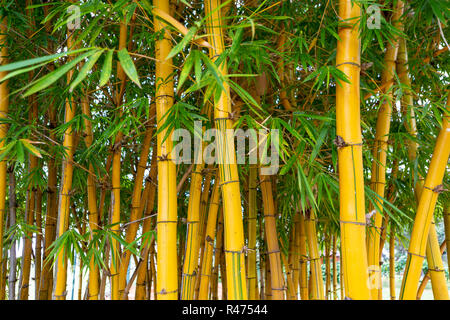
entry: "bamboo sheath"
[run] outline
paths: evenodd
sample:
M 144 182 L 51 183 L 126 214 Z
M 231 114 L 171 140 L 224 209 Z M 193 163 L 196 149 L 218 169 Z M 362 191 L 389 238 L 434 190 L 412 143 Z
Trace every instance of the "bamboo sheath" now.
M 371 188 L 379 196 L 384 198 L 386 181 L 386 161 L 387 157 L 388 141 L 393 103 L 392 84 L 383 90 L 384 98 L 378 112 L 376 127 L 375 140 L 373 150 L 373 161 L 371 173 Z M 380 245 L 380 238 L 383 215 L 382 209 L 383 201 L 376 199 L 377 207 L 371 204 L 369 207 L 369 212 L 375 209 L 376 211 L 373 225 L 368 226 L 367 236 L 369 277 L 376 282 L 380 282 L 381 272 L 379 267 Z M 392 43 L 387 45 L 384 60 L 384 69 L 382 75 L 382 84 L 391 82 L 394 77 L 399 44 L 399 36 L 392 39 Z M 403 14 L 404 6 L 403 1 L 398 0 L 391 19 L 395 28 L 402 29 L 402 24 L 400 19 Z M 378 286 L 372 285 L 371 292 L 372 299 L 378 299 Z
M 66 155 L 63 159 L 62 163 L 61 186 L 59 194 L 58 225 L 58 237 L 61 237 L 68 229 L 70 209 L 70 196 L 72 187 L 73 169 L 73 159 L 74 131 L 70 125 L 64 134 L 63 146 L 66 150 Z M 54 292 L 54 298 L 57 300 L 65 300 L 67 292 L 66 291 L 67 269 L 67 257 L 62 249 L 58 254 L 56 272 L 56 280 Z M 65 108 L 65 123 L 71 122 L 75 115 L 76 108 L 74 99 L 71 97 L 66 99 Z M 68 34 L 67 45 L 68 48 L 72 48 L 73 41 L 72 34 L 69 30 Z M 74 71 L 72 70 L 67 73 L 67 83 L 70 83 Z
M 172 141 L 170 138 L 163 140 L 168 130 L 164 129 L 157 136 L 158 186 L 157 237 L 157 300 L 177 300 L 178 294 L 177 236 L 177 218 L 176 165 L 170 158 L 172 150 Z M 156 103 L 157 127 L 163 126 L 163 118 L 173 105 L 174 87 L 172 74 L 173 70 L 172 60 L 166 58 L 171 50 L 171 43 L 169 31 L 166 29 L 166 25 L 162 20 L 155 18 L 154 22 L 155 28 L 155 32 L 159 32 L 165 28 L 163 39 L 156 41 Z M 155 8 L 169 14 L 169 0 L 154 0 L 153 4 Z
M 0 266 L 3 266 L 3 250 L 4 226 L 6 207 L 5 200 L 6 202 L 7 166 L 7 162 L 6 159 L 0 162 Z M 7 19 L 3 18 L 0 25 L 0 65 L 3 65 L 7 64 L 8 51 L 7 38 Z M 9 98 L 8 81 L 0 82 L 0 118 L 5 120 L 8 116 Z M 7 134 L 8 128 L 7 124 L 2 123 L 0 126 L 0 148 L 3 148 L 5 144 L 4 140 Z M 0 79 L 6 76 L 7 72 L 0 72 Z M 3 277 L 0 277 L 0 288 L 3 288 Z
M 220 192 L 219 187 L 220 181 L 217 179 L 214 183 L 214 185 L 211 197 L 207 222 L 205 241 L 205 249 L 203 253 L 203 262 L 201 267 L 200 276 L 200 282 L 198 300 L 207 300 L 209 296 L 209 289 L 210 279 L 212 275 L 211 270 L 212 266 L 212 262 L 214 247 L 214 242 L 216 234 L 217 217 L 220 204 L 219 202 L 220 198 Z
M 439 134 L 422 191 L 420 197 L 408 251 L 408 256 L 400 293 L 400 299 L 405 300 L 411 300 L 416 298 L 417 289 L 423 260 L 426 253 L 426 244 L 435 206 L 450 152 L 450 124 L 449 119 L 450 103 L 450 99 L 447 97 L 447 105 L 443 120 L 442 128 Z
M 346 74 L 351 83 L 342 83 L 336 87 L 336 128 L 337 136 L 341 138 L 338 142 L 338 155 L 340 198 L 341 252 L 341 270 L 344 276 L 344 281 L 340 281 L 341 288 L 344 283 L 346 297 L 350 299 L 370 299 L 366 244 L 364 189 L 362 146 L 362 140 L 360 124 L 360 42 L 358 32 L 358 25 L 343 24 L 344 20 L 360 17 L 361 13 L 361 8 L 350 0 L 340 0 L 339 5 L 340 26 L 339 33 L 340 40 L 337 45 L 337 51 L 336 62 L 339 69 Z
M 222 92 L 219 100 L 215 103 L 214 114 L 214 120 L 216 129 L 219 133 L 217 139 L 217 157 L 219 164 L 219 168 L 222 193 L 224 216 L 224 241 L 227 277 L 227 298 L 231 300 L 242 299 L 246 300 L 248 296 L 245 271 L 244 239 L 238 171 L 237 170 L 233 136 L 226 134 L 226 129 L 232 129 L 230 94 L 230 90 L 228 84 L 224 82 L 225 91 Z M 207 26 L 211 47 L 210 50 L 210 56 L 213 60 L 224 51 L 224 39 L 222 29 L 222 20 L 219 0 L 205 0 L 205 14 L 207 18 Z M 227 73 L 227 67 L 225 62 L 218 68 L 224 77 Z

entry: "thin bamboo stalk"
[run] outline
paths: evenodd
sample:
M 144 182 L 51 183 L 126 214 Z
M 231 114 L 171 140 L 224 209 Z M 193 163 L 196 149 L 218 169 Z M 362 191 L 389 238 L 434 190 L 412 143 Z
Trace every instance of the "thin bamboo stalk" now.
M 112 177 L 111 206 L 112 213 L 111 218 L 111 231 L 117 234 L 120 232 L 119 224 L 120 222 L 120 202 L 121 190 L 120 186 L 121 174 L 121 155 L 123 134 L 120 130 L 116 135 L 112 149 Z M 111 239 L 111 259 L 110 268 L 111 274 L 110 278 L 111 284 L 111 300 L 118 300 L 121 298 L 120 291 L 120 253 L 120 245 L 117 239 Z M 125 84 L 126 78 L 125 73 L 119 62 L 117 64 L 117 74 L 120 81 L 120 86 L 116 93 L 116 105 L 119 110 L 117 114 L 118 118 L 121 118 L 123 111 L 121 106 L 125 89 Z M 120 25 L 119 46 L 119 51 L 127 47 L 127 24 L 121 21 Z
M 307 240 L 305 226 L 305 222 L 304 217 L 302 213 L 298 213 L 299 219 L 299 230 L 298 230 L 300 241 L 300 280 L 299 278 L 300 286 L 300 294 L 301 300 L 309 300 L 308 279 L 307 261 L 308 257 L 307 252 Z
M 200 283 L 198 299 L 201 300 L 207 300 L 209 296 L 209 292 L 208 292 L 211 275 L 211 270 L 213 255 L 214 245 L 214 241 L 216 236 L 216 232 L 217 216 L 220 204 L 220 191 L 219 189 L 220 181 L 217 179 L 215 180 L 210 202 L 209 209 L 206 231 L 205 242 L 205 248 L 202 266 L 201 265 L 200 279 Z
M 306 233 L 309 252 L 309 258 L 311 270 L 311 291 L 310 300 L 325 300 L 323 277 L 322 276 L 322 265 L 319 251 L 317 235 L 316 227 L 316 223 L 317 219 L 314 211 L 310 209 L 305 211 L 305 229 Z
M 248 244 L 247 267 L 248 291 L 248 296 L 250 300 L 257 300 L 258 298 L 257 288 L 256 259 L 256 241 L 257 223 L 256 225 L 257 217 L 257 167 L 250 167 L 249 171 L 248 186 L 248 225 L 247 223 L 248 231 Z
M 15 300 L 16 296 L 16 283 L 17 279 L 16 268 L 17 263 L 16 254 L 16 242 L 12 240 L 10 251 L 10 255 L 9 276 L 8 280 L 9 284 L 8 291 L 8 296 L 9 300 Z M 16 199 L 16 180 L 14 172 L 14 168 L 11 164 L 8 168 L 9 182 L 9 203 L 10 225 L 15 225 L 16 221 L 16 210 L 17 206 Z
M 444 266 L 442 260 L 442 255 L 441 253 L 436 230 L 435 226 L 434 217 L 431 222 L 431 226 L 429 230 L 428 239 L 426 247 L 426 254 L 428 265 L 428 269 L 430 273 L 433 295 L 435 300 L 449 300 L 449 296 L 445 274 Z
M 70 198 L 71 194 L 73 173 L 74 133 L 72 126 L 69 126 L 67 130 L 64 133 L 63 147 L 66 149 L 66 156 L 63 158 L 62 163 L 61 186 L 59 194 L 58 225 L 58 237 L 60 237 L 67 231 L 69 223 L 70 207 Z M 56 300 L 65 300 L 67 292 L 66 293 L 67 270 L 67 257 L 62 249 L 57 256 L 56 271 L 56 279 L 54 295 Z M 65 123 L 71 122 L 75 115 L 76 109 L 74 98 L 70 97 L 65 101 Z M 73 39 L 73 35 L 70 29 L 68 30 L 67 37 L 67 47 L 72 49 Z M 67 83 L 70 83 L 74 71 L 70 70 L 67 75 Z
M 364 188 L 362 149 L 362 140 L 360 124 L 360 66 L 360 44 L 358 22 L 353 27 L 353 22 L 348 23 L 343 21 L 360 17 L 361 9 L 357 4 L 350 0 L 339 0 L 339 16 L 341 20 L 339 31 L 340 40 L 337 46 L 336 64 L 341 71 L 345 73 L 351 83 L 342 83 L 336 87 L 336 131 L 337 135 L 340 194 L 341 249 L 341 268 L 343 263 L 346 269 L 344 273 L 346 297 L 350 299 L 370 299 L 370 293 L 367 285 L 368 275 L 367 255 L 366 246 Z
M 396 299 L 395 284 L 395 228 L 393 223 L 391 221 L 391 227 L 389 241 L 389 265 L 390 293 L 390 297 L 391 301 Z
M 386 87 L 384 91 L 384 100 L 378 112 L 376 128 L 375 141 L 373 149 L 373 156 L 374 160 L 372 166 L 371 189 L 384 199 L 386 179 L 386 164 L 389 134 L 392 110 L 394 102 L 393 99 L 392 85 Z M 367 235 L 369 278 L 375 282 L 379 282 L 381 277 L 381 271 L 379 267 L 380 247 L 380 233 L 383 217 L 382 207 L 383 201 L 377 199 L 377 208 L 371 204 L 368 211 L 376 210 L 374 221 L 374 225 L 369 226 Z M 388 83 L 394 78 L 395 68 L 399 44 L 399 38 L 397 35 L 387 47 L 384 59 L 384 69 L 382 75 L 382 83 Z M 398 0 L 391 19 L 395 28 L 401 28 L 402 26 L 400 19 L 403 14 L 404 6 L 403 1 Z M 372 299 L 378 299 L 378 292 L 381 288 L 377 285 L 372 285 L 370 290 Z
M 281 266 L 281 255 L 276 228 L 276 224 L 274 202 L 272 190 L 272 183 L 269 176 L 263 175 L 260 172 L 260 186 L 262 194 L 263 202 L 265 229 L 267 245 L 267 253 L 269 260 L 270 266 L 272 299 L 277 300 L 283 300 L 284 298 L 286 287 L 285 289 L 283 273 Z
M 224 237 L 227 277 L 227 285 L 228 291 L 227 298 L 231 300 L 246 300 L 248 296 L 245 271 L 244 240 L 244 233 L 243 228 L 239 177 L 237 170 L 233 136 L 226 133 L 226 130 L 232 128 L 232 121 L 231 117 L 232 111 L 228 84 L 224 81 L 223 85 L 225 89 L 221 94 L 214 108 L 215 127 L 218 131 L 217 142 L 217 157 L 219 165 L 219 176 L 222 186 L 222 194 L 224 214 L 225 237 Z M 212 46 L 210 49 L 210 57 L 214 60 L 223 53 L 225 47 L 224 42 L 224 37 L 222 28 L 223 24 L 222 14 L 219 0 L 205 0 L 205 14 L 207 17 L 207 26 L 210 42 Z M 221 75 L 225 77 L 227 74 L 227 66 L 225 62 L 219 68 Z

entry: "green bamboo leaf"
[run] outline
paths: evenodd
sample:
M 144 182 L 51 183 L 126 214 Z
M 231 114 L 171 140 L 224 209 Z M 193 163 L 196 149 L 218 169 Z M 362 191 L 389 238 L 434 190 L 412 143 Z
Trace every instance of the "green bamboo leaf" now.
M 112 66 L 113 50 L 108 50 L 107 54 L 106 55 L 105 60 L 103 65 L 101 74 L 99 84 L 100 87 L 104 86 L 109 80 L 111 74 Z
M 180 74 L 177 88 L 177 92 L 179 92 L 182 86 L 186 80 L 193 66 L 194 62 L 194 60 L 192 54 L 189 54 L 188 57 L 187 57 L 182 70 Z
M 27 149 L 38 158 L 42 158 L 42 156 L 38 149 L 32 145 L 28 139 L 20 139 L 21 142 L 25 147 Z
M 78 74 L 76 78 L 71 84 L 68 92 L 72 92 L 75 87 L 86 77 L 88 73 L 93 67 L 96 62 L 102 54 L 104 51 L 103 49 L 94 53 L 90 58 L 87 63 L 84 64 L 84 65 Z
M 195 27 L 190 28 L 187 33 L 179 43 L 174 47 L 173 47 L 166 58 L 166 60 L 171 58 L 173 57 L 181 51 L 182 51 L 185 46 L 191 41 L 197 31 L 197 27 L 193 26 Z
M 83 54 L 72 60 L 66 64 L 43 77 L 37 80 L 31 88 L 27 90 L 23 96 L 26 97 L 43 89 L 47 87 L 56 81 L 65 74 L 77 64 L 84 59 L 95 53 L 98 49 L 94 49 L 87 52 Z
M 121 65 L 128 77 L 140 88 L 141 88 L 141 86 L 136 68 L 126 48 L 121 49 L 123 50 L 118 51 L 118 57 Z
M 42 57 L 25 60 L 12 63 L 5 65 L 0 67 L 0 72 L 9 71 L 10 71 L 26 67 L 43 62 L 48 63 L 66 55 L 71 55 L 88 50 L 93 49 L 91 48 L 82 48 L 84 49 L 80 49 L 62 53 L 50 55 Z

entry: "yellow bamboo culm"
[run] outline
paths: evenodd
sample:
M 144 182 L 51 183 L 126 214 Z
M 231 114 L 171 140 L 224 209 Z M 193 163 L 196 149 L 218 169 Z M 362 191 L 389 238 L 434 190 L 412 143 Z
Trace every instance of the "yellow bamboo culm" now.
M 371 189 L 384 199 L 386 179 L 386 165 L 388 142 L 393 104 L 392 79 L 394 78 L 396 62 L 399 44 L 399 37 L 395 37 L 392 41 L 392 45 L 388 43 L 384 59 L 384 69 L 382 75 L 382 85 L 386 83 L 392 83 L 383 90 L 385 98 L 378 112 L 376 127 L 375 141 L 373 149 L 373 154 L 374 160 L 372 164 L 371 177 Z M 370 279 L 374 282 L 380 282 L 381 278 L 381 271 L 379 266 L 380 248 L 380 233 L 383 217 L 383 213 L 381 209 L 383 202 L 377 199 L 378 208 L 371 204 L 368 211 L 376 210 L 374 224 L 368 227 L 367 236 L 369 275 Z M 394 27 L 401 28 L 401 24 L 400 19 L 403 13 L 404 7 L 403 1 L 398 0 L 391 19 Z M 371 285 L 371 292 L 372 299 L 378 300 L 378 285 Z
M 341 251 L 340 263 L 344 278 L 340 281 L 341 288 L 344 283 L 346 297 L 350 299 L 371 299 L 368 284 L 368 270 L 366 245 L 364 184 L 362 150 L 362 140 L 360 122 L 360 43 L 357 24 L 354 19 L 359 19 L 362 11 L 357 4 L 350 0 L 339 0 L 339 9 L 340 24 L 339 33 L 340 40 L 337 45 L 336 63 L 338 68 L 345 73 L 351 83 L 342 82 L 336 86 L 336 125 L 338 153 L 340 199 Z
M 200 282 L 198 300 L 207 300 L 209 296 L 209 291 L 212 265 L 212 261 L 214 248 L 214 243 L 216 232 L 217 217 L 220 204 L 219 202 L 220 198 L 219 182 L 218 178 L 214 183 L 214 184 L 209 207 L 209 211 L 207 221 L 205 240 L 205 249 L 203 253 L 203 262 L 201 267 L 200 276 Z
M 92 239 L 94 231 L 99 228 L 98 222 L 99 220 L 99 216 L 97 208 L 97 196 L 96 183 L 93 164 L 89 162 L 89 171 L 87 179 L 88 203 L 88 216 L 89 226 L 91 233 L 91 239 Z M 99 268 L 95 261 L 93 256 L 90 262 L 88 296 L 89 300 L 98 300 L 99 288 Z M 87 94 L 84 94 L 82 98 L 81 103 L 83 114 L 88 118 L 84 118 L 85 132 L 85 142 L 87 149 L 92 145 L 93 141 L 92 125 L 90 120 L 91 116 L 89 101 Z
M 190 300 L 194 299 L 196 274 L 198 273 L 198 258 L 200 246 L 201 228 L 201 219 L 200 215 L 201 203 L 201 198 L 205 193 L 202 194 L 202 185 L 204 164 L 202 160 L 202 154 L 200 151 L 196 156 L 197 160 L 193 171 L 191 174 L 191 181 L 190 186 L 187 219 L 186 251 L 184 259 L 182 275 L 181 294 L 181 299 L 186 300 Z M 207 184 L 205 179 L 205 188 L 208 183 L 209 186 L 209 179 Z
M 72 127 L 69 125 L 64 134 L 63 146 L 65 149 L 66 155 L 62 161 L 62 165 L 61 186 L 59 196 L 58 225 L 58 237 L 61 237 L 68 229 L 70 209 L 70 193 L 72 188 L 73 168 L 73 157 L 74 133 Z M 67 292 L 66 293 L 67 270 L 67 257 L 64 253 L 64 250 L 60 250 L 57 257 L 56 278 L 54 297 L 57 300 L 65 300 Z M 76 108 L 74 103 L 74 99 L 71 97 L 66 99 L 65 108 L 65 123 L 71 122 L 75 115 Z M 72 48 L 73 41 L 72 32 L 68 30 L 67 48 Z M 74 72 L 73 69 L 67 73 L 67 83 L 70 83 Z
M 276 226 L 275 211 L 272 185 L 270 176 L 260 174 L 260 186 L 263 200 L 264 214 L 264 222 L 267 245 L 267 254 L 270 265 L 272 300 L 283 300 L 285 297 L 285 291 L 284 278 L 281 265 L 281 255 L 278 240 Z
M 445 274 L 444 265 L 443 266 L 442 256 L 436 230 L 434 219 L 433 219 L 429 230 L 428 239 L 426 247 L 426 254 L 428 265 L 428 269 L 430 273 L 433 295 L 435 300 L 449 300 L 449 296 Z
M 400 299 L 405 300 L 412 300 L 416 298 L 422 265 L 426 252 L 426 246 L 429 232 L 438 195 L 442 189 L 442 181 L 446 168 L 450 151 L 450 123 L 449 119 L 450 105 L 450 93 L 447 101 L 447 105 L 443 119 L 442 129 L 439 134 L 422 191 L 420 197 L 410 241 L 407 260 L 400 293 Z
M 450 207 L 449 203 L 446 203 L 444 207 L 443 218 L 444 218 L 445 238 L 446 247 L 449 248 L 450 248 Z M 448 266 L 450 266 L 450 254 L 448 253 L 447 252 Z
M 299 262 L 300 268 L 299 280 L 300 292 L 300 296 L 301 300 L 309 300 L 308 289 L 308 283 L 307 260 L 307 239 L 306 234 L 304 217 L 302 213 L 297 213 L 299 217 L 299 229 L 297 232 L 299 233 L 300 249 L 299 247 L 300 253 L 300 258 Z
M 247 268 L 248 290 L 248 296 L 250 300 L 258 300 L 258 289 L 256 269 L 256 240 L 257 226 L 256 222 L 257 216 L 257 168 L 255 167 L 250 167 L 249 172 L 249 187 L 248 196 L 249 202 L 248 209 L 248 247 L 249 251 L 247 257 Z
M 7 162 L 5 158 L 3 161 L 0 161 L 0 268 L 3 264 L 3 245 L 4 225 L 6 208 L 5 208 L 7 176 Z M 0 26 L 0 65 L 4 65 L 7 64 L 8 49 L 7 44 L 7 18 L 2 18 Z M 0 83 L 0 119 L 6 119 L 8 114 L 9 102 L 9 98 L 8 81 L 4 81 Z M 4 139 L 7 134 L 8 126 L 5 122 L 0 125 L 0 148 L 4 148 Z M 0 72 L 0 80 L 8 74 L 5 72 Z M 0 275 L 0 288 L 3 288 L 3 277 Z
M 324 286 L 322 274 L 322 265 L 320 256 L 317 236 L 316 223 L 316 216 L 313 210 L 310 209 L 305 211 L 305 228 L 308 246 L 309 253 L 310 267 L 310 280 L 311 278 L 310 287 L 310 300 L 325 300 Z
M 178 297 L 178 283 L 177 244 L 177 216 L 176 165 L 170 158 L 173 146 L 170 133 L 168 138 L 164 140 L 168 128 L 160 132 L 157 136 L 158 178 L 157 244 L 157 300 L 176 300 Z M 156 105 L 157 123 L 158 127 L 163 126 L 164 117 L 173 105 L 174 87 L 172 74 L 173 70 L 172 59 L 166 59 L 171 50 L 171 43 L 169 31 L 166 28 L 163 39 L 156 41 Z M 169 13 L 169 0 L 154 0 L 153 3 L 155 7 L 163 12 Z M 155 32 L 159 32 L 168 26 L 160 19 L 155 17 L 154 22 L 155 28 Z
M 111 180 L 112 184 L 111 199 L 111 208 L 112 212 L 111 217 L 111 231 L 118 234 L 120 231 L 120 191 L 121 169 L 121 155 L 123 134 L 120 130 L 116 135 L 114 142 L 112 153 L 112 171 Z M 111 284 L 111 300 L 120 300 L 119 286 L 120 253 L 120 243 L 115 239 L 111 239 L 111 259 L 110 268 L 111 274 L 110 278 Z M 117 75 L 120 82 L 119 88 L 116 92 L 116 106 L 119 109 L 117 115 L 120 120 L 123 112 L 121 107 L 126 78 L 125 73 L 119 62 L 117 64 Z M 127 36 L 127 25 L 123 22 L 120 23 L 119 46 L 119 50 L 126 48 Z
M 389 246 L 389 273 L 390 293 L 390 297 L 391 301 L 396 299 L 395 284 L 395 228 L 392 222 L 391 223 L 390 229 Z
M 246 300 L 248 296 L 246 278 L 244 248 L 244 239 L 239 178 L 237 169 L 233 135 L 226 134 L 226 130 L 232 128 L 230 92 L 229 87 L 227 83 L 223 83 L 225 90 L 221 93 L 220 98 L 216 101 L 214 111 L 214 119 L 216 130 L 218 131 L 217 144 L 217 157 L 219 164 L 219 175 L 221 183 L 224 215 L 224 247 L 226 264 L 227 298 L 231 300 Z M 220 4 L 220 0 L 205 0 L 205 14 L 207 18 L 207 27 L 211 45 L 210 52 L 210 57 L 215 60 L 224 50 L 224 38 L 221 24 L 223 23 L 221 15 Z M 222 76 L 227 76 L 227 66 L 224 61 L 219 67 Z

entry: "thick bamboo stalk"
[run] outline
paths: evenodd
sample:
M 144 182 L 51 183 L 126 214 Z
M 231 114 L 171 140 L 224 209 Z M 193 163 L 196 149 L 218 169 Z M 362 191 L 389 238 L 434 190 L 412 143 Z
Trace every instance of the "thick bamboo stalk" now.
M 384 94 L 384 100 L 378 112 L 375 139 L 373 150 L 373 161 L 371 173 L 371 188 L 379 196 L 383 198 L 385 193 L 386 175 L 386 164 L 389 134 L 392 110 L 394 102 L 393 99 L 392 85 L 386 87 L 383 92 Z M 368 211 L 376 210 L 374 224 L 369 226 L 367 235 L 369 278 L 375 282 L 380 282 L 381 272 L 379 267 L 380 247 L 380 238 L 383 215 L 382 209 L 383 201 L 377 199 L 376 201 L 378 208 L 371 204 Z M 384 59 L 384 69 L 382 75 L 382 83 L 388 83 L 394 78 L 396 62 L 399 44 L 399 37 L 395 37 L 387 47 Z M 403 13 L 404 5 L 403 1 L 398 0 L 391 19 L 395 28 L 401 28 L 401 24 L 400 19 Z M 372 285 L 370 290 L 372 299 L 378 299 L 378 285 Z
M 7 170 L 7 162 L 4 158 L 0 163 L 0 266 L 3 266 L 3 251 L 4 225 L 6 207 L 5 202 L 6 198 Z M 8 51 L 7 40 L 7 18 L 2 18 L 0 25 L 0 65 L 4 65 L 7 64 Z M 8 81 L 4 81 L 0 83 L 0 119 L 5 119 L 8 117 L 9 99 Z M 5 144 L 3 139 L 7 136 L 8 126 L 5 122 L 0 125 L 0 148 L 3 148 Z M 6 76 L 7 72 L 0 72 L 0 79 Z M 3 287 L 3 277 L 0 275 L 0 288 Z
M 341 286 L 345 282 L 346 297 L 350 299 L 370 299 L 368 284 L 368 271 L 366 246 L 364 188 L 362 149 L 362 141 L 360 121 L 360 44 L 358 26 L 348 22 L 344 23 L 344 20 L 361 17 L 361 8 L 351 0 L 339 0 L 339 16 L 341 20 L 339 31 L 340 40 L 337 46 L 336 64 L 341 71 L 345 73 L 351 83 L 342 83 L 336 86 L 336 125 L 338 152 L 340 199 L 341 249 L 340 264 L 345 266 L 344 281 L 340 280 Z
M 170 156 L 172 149 L 172 141 L 170 137 L 163 142 L 167 129 L 160 132 L 157 136 L 158 178 L 158 204 L 157 227 L 157 300 L 165 299 L 169 300 L 178 298 L 178 279 L 177 250 L 176 246 L 177 242 L 177 204 L 176 181 L 176 166 L 174 162 L 170 160 Z M 173 80 L 172 73 L 173 71 L 172 60 L 166 58 L 171 50 L 171 43 L 169 31 L 165 30 L 163 39 L 156 41 L 156 110 L 158 127 L 163 125 L 162 119 L 173 105 Z M 169 14 L 169 0 L 154 0 L 153 3 L 156 9 Z M 159 32 L 164 29 L 167 25 L 161 20 L 155 17 L 155 32 Z
M 450 93 L 447 101 L 447 105 L 443 119 L 442 129 L 439 134 L 425 181 L 423 189 L 421 193 L 410 241 L 408 252 L 408 256 L 400 293 L 400 299 L 404 300 L 411 299 L 415 299 L 423 261 L 426 251 L 426 244 L 433 214 L 438 195 L 442 187 L 441 185 L 450 152 L 450 123 L 448 114 L 450 111 Z
M 219 176 L 221 184 L 224 214 L 225 237 L 224 237 L 227 277 L 227 282 L 228 293 L 227 298 L 231 300 L 242 299 L 246 300 L 248 296 L 245 271 L 244 238 L 239 181 L 236 160 L 233 135 L 226 134 L 226 130 L 232 128 L 232 121 L 231 117 L 232 111 L 228 84 L 225 82 L 223 85 L 225 89 L 221 94 L 214 108 L 215 127 L 218 131 L 217 144 L 217 157 L 219 165 Z M 215 59 L 224 52 L 224 38 L 222 28 L 223 23 L 221 10 L 217 10 L 220 5 L 220 0 L 205 0 L 205 14 L 208 18 L 207 21 L 207 27 L 211 45 L 210 52 L 210 58 Z M 227 66 L 225 62 L 219 68 L 222 76 L 226 76 L 227 72 Z
M 210 202 L 207 223 L 205 239 L 205 249 L 203 255 L 203 262 L 201 268 L 200 275 L 199 300 L 207 300 L 209 296 L 209 282 L 211 277 L 212 257 L 213 259 L 214 242 L 216 235 L 217 213 L 218 215 L 220 196 L 220 192 L 219 188 L 220 180 L 216 179 L 213 189 Z

